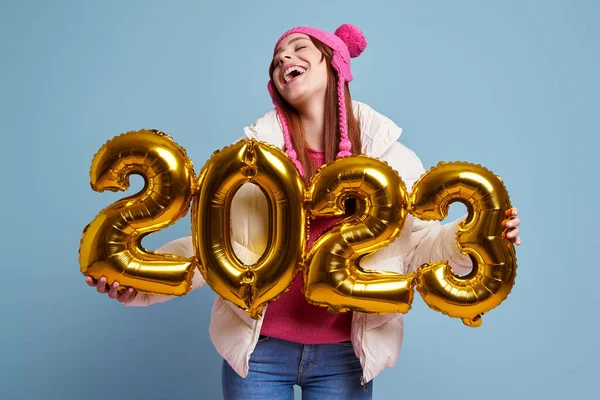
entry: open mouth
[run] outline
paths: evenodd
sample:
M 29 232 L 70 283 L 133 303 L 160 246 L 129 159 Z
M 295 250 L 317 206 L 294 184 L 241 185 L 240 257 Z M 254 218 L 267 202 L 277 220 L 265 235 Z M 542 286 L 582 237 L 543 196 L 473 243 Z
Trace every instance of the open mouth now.
M 283 78 L 286 84 L 290 83 L 298 77 L 302 75 L 306 72 L 306 68 L 305 68 L 301 66 L 290 66 L 284 71 Z

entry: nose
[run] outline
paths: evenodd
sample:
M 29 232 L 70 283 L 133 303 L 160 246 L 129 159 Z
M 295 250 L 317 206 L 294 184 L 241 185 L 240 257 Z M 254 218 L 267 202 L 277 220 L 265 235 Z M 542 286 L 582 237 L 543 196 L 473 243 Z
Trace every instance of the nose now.
M 291 56 L 284 51 L 283 51 L 279 53 L 278 58 L 278 62 L 279 64 L 283 64 L 285 61 L 291 59 Z

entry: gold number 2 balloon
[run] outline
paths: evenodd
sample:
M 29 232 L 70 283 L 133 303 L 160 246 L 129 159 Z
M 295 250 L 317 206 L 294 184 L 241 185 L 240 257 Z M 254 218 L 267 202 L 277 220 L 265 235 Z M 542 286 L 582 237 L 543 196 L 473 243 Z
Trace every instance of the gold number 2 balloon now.
M 311 181 L 307 194 L 308 207 L 314 216 L 339 216 L 344 214 L 344 201 L 349 197 L 355 197 L 357 204 L 357 212 L 329 230 L 317 240 L 307 256 L 305 263 L 307 267 L 305 271 L 304 292 L 308 300 L 316 304 L 327 306 L 334 311 L 342 312 L 351 310 L 373 313 L 409 312 L 414 294 L 413 289 L 414 274 L 403 275 L 391 272 L 364 270 L 359 265 L 360 258 L 386 246 L 399 235 L 405 222 L 408 199 L 404 183 L 393 169 L 381 161 L 361 155 L 336 160 L 320 169 Z
M 191 277 L 195 267 L 194 260 L 166 254 L 161 254 L 145 250 L 141 245 L 143 237 L 170 225 L 185 215 L 189 209 L 195 177 L 192 163 L 187 156 L 185 150 L 176 144 L 168 135 L 156 130 L 142 130 L 123 134 L 107 142 L 93 158 L 90 174 L 92 190 L 101 192 L 105 190 L 115 191 L 126 190 L 129 186 L 129 174 L 140 174 L 145 182 L 143 189 L 135 195 L 121 199 L 100 212 L 96 218 L 84 229 L 80 244 L 79 259 L 81 272 L 97 279 L 105 275 L 109 284 L 116 280 L 123 286 L 130 286 L 147 293 L 170 295 L 182 295 L 190 291 Z
M 483 167 L 463 162 L 453 163 L 440 163 L 425 174 L 414 185 L 410 200 L 410 213 L 419 218 L 425 220 L 443 220 L 447 214 L 450 203 L 458 201 L 466 205 L 468 212 L 468 218 L 458 226 L 457 245 L 462 252 L 469 255 L 473 261 L 474 267 L 469 275 L 462 277 L 455 275 L 445 262 L 430 262 L 419 268 L 417 280 L 417 289 L 429 307 L 452 317 L 461 318 L 464 324 L 475 327 L 481 325 L 481 315 L 497 306 L 510 294 L 516 275 L 516 258 L 513 243 L 502 238 L 502 222 L 506 211 L 511 208 L 509 196 L 501 179 Z
M 207 162 L 199 179 L 199 190 L 193 204 L 192 213 L 193 238 L 195 253 L 200 262 L 200 271 L 215 292 L 247 312 L 253 318 L 260 318 L 263 305 L 279 296 L 290 286 L 301 266 L 302 254 L 306 242 L 305 227 L 305 212 L 302 204 L 304 189 L 303 183 L 290 159 L 277 148 L 255 140 L 243 141 L 216 152 Z M 269 237 L 265 252 L 254 265 L 244 265 L 235 254 L 230 237 L 230 211 L 233 197 L 239 188 L 246 183 L 256 184 L 266 196 L 269 213 Z

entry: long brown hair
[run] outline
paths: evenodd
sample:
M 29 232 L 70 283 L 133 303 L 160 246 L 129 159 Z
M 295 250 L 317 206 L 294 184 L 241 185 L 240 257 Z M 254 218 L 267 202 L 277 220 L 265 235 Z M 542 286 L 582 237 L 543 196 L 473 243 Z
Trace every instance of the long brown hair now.
M 335 159 L 340 141 L 337 87 L 337 76 L 331 64 L 333 54 L 331 48 L 315 38 L 309 36 L 314 45 L 319 49 L 328 63 L 327 74 L 327 84 L 325 98 L 324 133 L 325 164 Z M 283 113 L 287 121 L 292 144 L 305 171 L 304 179 L 307 183 L 316 172 L 316 169 L 310 161 L 304 137 L 305 133 L 298 112 L 274 89 L 273 94 L 274 100 Z M 360 125 L 354 115 L 348 83 L 346 81 L 344 87 L 346 112 L 347 118 L 348 136 L 352 144 L 350 152 L 355 155 L 361 154 Z M 275 63 L 271 63 L 269 70 L 269 75 L 272 81 Z

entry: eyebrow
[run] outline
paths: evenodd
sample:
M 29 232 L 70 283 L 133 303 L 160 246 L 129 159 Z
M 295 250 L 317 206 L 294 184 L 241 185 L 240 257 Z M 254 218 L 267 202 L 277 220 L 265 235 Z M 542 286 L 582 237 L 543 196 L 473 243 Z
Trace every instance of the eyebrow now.
M 300 40 L 309 40 L 308 38 L 304 37 L 300 36 L 302 37 L 298 37 L 291 40 L 290 41 L 288 44 L 288 45 Z M 284 49 L 278 48 L 274 54 L 274 57 L 278 55 Z

